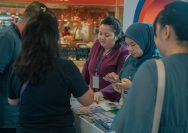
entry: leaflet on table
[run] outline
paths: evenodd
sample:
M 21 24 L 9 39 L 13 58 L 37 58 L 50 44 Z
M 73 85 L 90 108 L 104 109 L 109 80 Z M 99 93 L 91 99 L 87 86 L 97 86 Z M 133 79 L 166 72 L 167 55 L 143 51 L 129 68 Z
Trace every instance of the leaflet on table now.
M 88 114 L 92 112 L 90 111 L 93 110 L 93 111 L 99 109 L 99 106 L 101 110 L 102 108 L 104 112 L 104 110 L 106 111 L 110 111 L 117 110 L 121 107 L 119 103 L 115 102 L 111 102 L 106 100 L 100 101 L 99 104 L 94 103 L 91 105 L 87 107 L 83 106 L 78 102 L 76 98 L 72 97 L 71 100 L 71 107 L 75 114 L 80 115 L 84 114 Z
M 87 107 L 80 105 L 80 107 L 79 108 L 75 108 L 74 111 L 75 114 L 80 115 L 87 114 L 91 114 L 100 112 L 104 112 L 105 110 L 97 104 L 95 104 L 95 103 Z
M 91 123 L 93 123 L 98 127 L 104 131 L 109 131 L 107 132 L 111 131 L 111 125 L 115 116 L 115 114 L 108 111 L 105 111 L 102 107 L 98 106 L 93 106 L 91 107 L 86 109 L 85 107 L 84 110 L 85 108 L 87 111 L 84 112 L 82 107 L 81 110 L 77 110 L 78 112 L 76 114 L 78 113 L 80 116 L 81 117 L 90 122 Z M 89 109 L 91 110 L 88 111 L 88 109 Z
M 100 101 L 99 105 L 105 110 L 107 111 L 116 110 L 120 109 L 121 107 L 121 105 L 120 104 L 116 102 L 106 101 Z
M 95 120 L 95 125 L 102 129 L 106 131 L 111 131 L 112 130 L 111 127 L 113 121 L 115 116 L 116 115 L 110 112 L 106 112 L 108 111 L 105 112 L 95 113 L 94 112 L 93 117 Z

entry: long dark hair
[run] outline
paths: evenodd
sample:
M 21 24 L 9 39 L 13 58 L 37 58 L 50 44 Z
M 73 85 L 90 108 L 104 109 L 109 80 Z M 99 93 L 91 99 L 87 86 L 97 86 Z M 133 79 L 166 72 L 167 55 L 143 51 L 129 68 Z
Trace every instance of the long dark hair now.
M 124 33 L 122 29 L 122 27 L 120 21 L 113 16 L 107 16 L 106 18 L 101 21 L 101 24 L 107 25 L 111 26 L 114 31 L 115 35 L 117 38 L 116 43 L 115 41 L 115 46 L 113 47 L 119 47 L 124 44 L 125 44 L 125 38 Z
M 41 11 L 41 9 L 46 9 L 44 10 L 48 11 L 50 10 L 46 7 L 47 6 L 42 3 L 38 1 L 34 1 L 28 5 L 25 10 L 23 16 L 22 20 L 26 22 L 32 17 L 33 17 Z
M 170 25 L 172 26 L 174 30 L 178 41 L 188 41 L 188 17 L 186 17 L 188 12 L 188 2 L 179 1 L 175 1 L 165 6 L 165 8 L 159 13 L 154 22 L 155 37 L 156 35 L 156 24 L 158 23 L 160 24 L 162 28 L 166 25 Z
M 57 20 L 55 16 L 52 12 L 41 9 L 41 11 L 36 15 L 30 19 L 28 21 L 23 31 L 23 46 L 20 54 L 18 58 L 15 63 L 16 74 L 17 73 L 19 77 L 23 82 L 28 81 L 32 84 L 34 84 L 44 80 L 48 73 L 51 69 L 53 67 L 53 63 L 55 58 L 58 57 L 58 45 L 59 35 L 58 24 Z

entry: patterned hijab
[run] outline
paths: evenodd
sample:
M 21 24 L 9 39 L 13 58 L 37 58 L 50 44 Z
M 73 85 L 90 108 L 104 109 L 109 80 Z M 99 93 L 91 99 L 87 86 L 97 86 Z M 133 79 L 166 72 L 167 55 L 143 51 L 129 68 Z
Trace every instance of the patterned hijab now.
M 154 58 L 153 57 L 156 53 L 155 54 L 156 50 L 156 46 L 154 40 L 154 31 L 152 25 L 151 25 L 144 23 L 135 23 L 128 27 L 128 28 L 125 33 L 125 37 L 127 37 L 131 39 L 137 43 L 139 45 L 143 52 L 143 55 L 140 57 L 136 58 L 136 66 L 139 67 L 142 63 L 148 59 Z

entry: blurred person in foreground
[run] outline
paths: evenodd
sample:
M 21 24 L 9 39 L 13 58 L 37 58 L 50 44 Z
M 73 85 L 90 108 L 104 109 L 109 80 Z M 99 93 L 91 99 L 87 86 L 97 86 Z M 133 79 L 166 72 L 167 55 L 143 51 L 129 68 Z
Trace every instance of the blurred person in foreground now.
M 155 41 L 158 48 L 163 58 L 161 59 L 164 64 L 166 73 L 165 92 L 162 110 L 160 123 L 159 128 L 159 133 L 187 133 L 188 131 L 188 78 L 188 24 L 188 17 L 186 17 L 188 10 L 188 3 L 181 1 L 175 1 L 165 6 L 165 8 L 160 12 L 156 18 L 154 23 L 155 31 Z M 156 99 L 157 86 L 158 82 L 157 69 L 156 64 L 154 60 L 149 60 L 144 63 L 139 69 L 136 74 L 133 80 L 131 88 L 128 95 L 125 103 L 120 110 L 117 115 L 113 123 L 113 127 L 117 133 L 151 133 L 152 126 Z
M 75 129 L 73 125 L 74 119 L 73 113 L 71 109 L 70 100 L 71 94 L 78 99 L 81 104 L 86 106 L 91 104 L 93 101 L 93 91 L 89 88 L 78 69 L 71 60 L 65 60 L 59 57 L 58 46 L 59 35 L 58 24 L 57 19 L 53 13 L 49 11 L 45 8 L 41 8 L 40 12 L 36 16 L 29 19 L 23 31 L 23 46 L 21 51 L 15 63 L 15 69 L 10 80 L 9 98 L 8 100 L 10 104 L 15 105 L 19 103 L 20 114 L 19 121 L 18 133 L 75 133 Z
M 107 73 L 114 72 L 118 73 L 120 70 L 128 54 L 128 51 L 126 46 L 125 45 L 124 34 L 122 30 L 122 27 L 119 21 L 119 20 L 112 16 L 108 16 L 102 20 L 100 25 L 99 27 L 98 38 L 91 49 L 91 50 L 85 64 L 83 68 L 82 74 L 84 78 L 95 93 L 94 98 L 97 102 L 99 102 L 98 101 L 97 97 L 102 96 L 106 99 L 113 101 L 114 101 L 119 97 L 119 93 L 115 92 L 115 91 L 111 93 L 107 93 L 100 91 L 105 88 L 107 88 L 105 89 L 111 88 L 111 83 L 103 79 Z
M 0 30 L 0 132 L 3 133 L 15 133 L 18 122 L 18 108 L 15 106 L 11 106 L 9 105 L 7 100 L 8 96 L 8 89 L 10 74 L 12 64 L 14 63 L 20 51 L 22 46 L 21 42 L 22 38 L 22 31 L 24 27 L 26 22 L 32 17 L 36 15 L 40 10 L 41 8 L 45 8 L 48 10 L 44 4 L 36 1 L 34 1 L 27 6 L 24 12 L 23 17 L 19 22 L 15 23 L 11 23 L 11 25 Z

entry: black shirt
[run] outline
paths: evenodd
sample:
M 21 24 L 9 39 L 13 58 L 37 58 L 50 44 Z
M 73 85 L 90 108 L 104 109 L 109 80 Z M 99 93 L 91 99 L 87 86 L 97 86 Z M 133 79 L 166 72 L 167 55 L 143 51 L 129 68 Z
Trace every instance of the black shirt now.
M 75 98 L 82 96 L 88 89 L 88 86 L 82 77 L 80 73 L 78 68 L 76 67 L 72 61 L 65 60 L 61 59 L 56 59 L 55 68 L 49 73 L 47 78 L 45 81 L 35 85 L 28 84 L 22 95 L 20 105 L 20 124 L 22 127 L 31 128 L 64 127 L 68 126 L 73 125 L 74 118 L 70 106 L 70 98 L 72 93 Z M 12 99 L 19 98 L 19 94 L 20 90 L 22 84 L 16 76 L 11 80 L 11 84 L 9 93 L 9 97 Z

